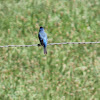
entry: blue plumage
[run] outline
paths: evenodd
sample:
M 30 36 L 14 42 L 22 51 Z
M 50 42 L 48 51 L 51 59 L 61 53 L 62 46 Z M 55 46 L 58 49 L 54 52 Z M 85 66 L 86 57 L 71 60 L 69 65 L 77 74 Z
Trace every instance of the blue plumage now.
M 39 34 L 38 35 L 40 42 L 40 43 L 44 48 L 44 54 L 47 54 L 47 48 L 46 50 L 47 44 L 47 34 L 45 32 L 43 27 L 40 27 Z

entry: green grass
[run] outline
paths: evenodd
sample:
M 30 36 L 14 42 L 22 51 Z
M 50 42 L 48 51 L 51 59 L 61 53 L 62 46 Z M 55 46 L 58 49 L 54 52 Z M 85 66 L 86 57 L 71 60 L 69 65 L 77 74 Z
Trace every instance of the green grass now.
M 48 54 L 46 55 L 43 54 L 43 47 L 30 47 L 24 48 L 26 47 L 10 48 L 0 48 L 0 100 L 100 100 L 100 44 L 68 45 L 55 45 L 47 47 Z M 38 36 L 39 27 L 41 26 L 45 27 L 45 31 L 47 32 L 48 39 L 48 43 L 63 42 L 93 42 L 100 41 L 100 0 L 41 0 L 0 0 L 0 45 L 24 45 L 37 44 L 39 43 Z

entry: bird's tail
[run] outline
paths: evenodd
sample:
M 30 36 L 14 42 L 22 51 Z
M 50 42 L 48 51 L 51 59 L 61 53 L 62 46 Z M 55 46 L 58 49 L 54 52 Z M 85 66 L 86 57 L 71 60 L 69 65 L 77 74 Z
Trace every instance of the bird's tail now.
M 44 54 L 47 54 L 47 50 L 45 46 L 44 49 Z

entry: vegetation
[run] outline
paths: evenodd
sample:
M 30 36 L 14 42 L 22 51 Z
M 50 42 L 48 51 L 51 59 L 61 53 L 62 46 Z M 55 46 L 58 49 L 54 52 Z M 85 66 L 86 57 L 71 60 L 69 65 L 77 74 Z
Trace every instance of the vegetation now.
M 43 54 L 43 47 L 26 47 L 0 48 L 0 100 L 99 100 L 100 98 L 100 44 L 89 44 L 71 45 L 55 45 L 47 47 L 48 54 L 46 55 Z M 100 0 L 41 0 L 0 0 L 0 45 L 23 45 L 38 44 L 39 42 L 38 37 L 39 27 L 42 26 L 44 27 L 48 37 L 48 43 L 67 42 L 93 42 L 100 41 Z

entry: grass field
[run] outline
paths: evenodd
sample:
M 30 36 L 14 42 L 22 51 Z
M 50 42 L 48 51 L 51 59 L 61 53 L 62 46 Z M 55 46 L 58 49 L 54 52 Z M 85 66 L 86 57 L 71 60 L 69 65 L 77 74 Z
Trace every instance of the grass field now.
M 89 44 L 71 45 L 55 45 L 47 47 L 48 54 L 46 55 L 43 54 L 43 47 L 32 47 L 4 48 L 0 48 L 0 100 L 100 100 L 100 44 Z M 67 42 L 95 42 L 100 41 L 100 0 L 0 0 L 0 45 L 23 45 L 38 44 L 39 42 L 38 37 L 39 27 L 42 26 L 44 27 L 48 37 L 48 43 Z

